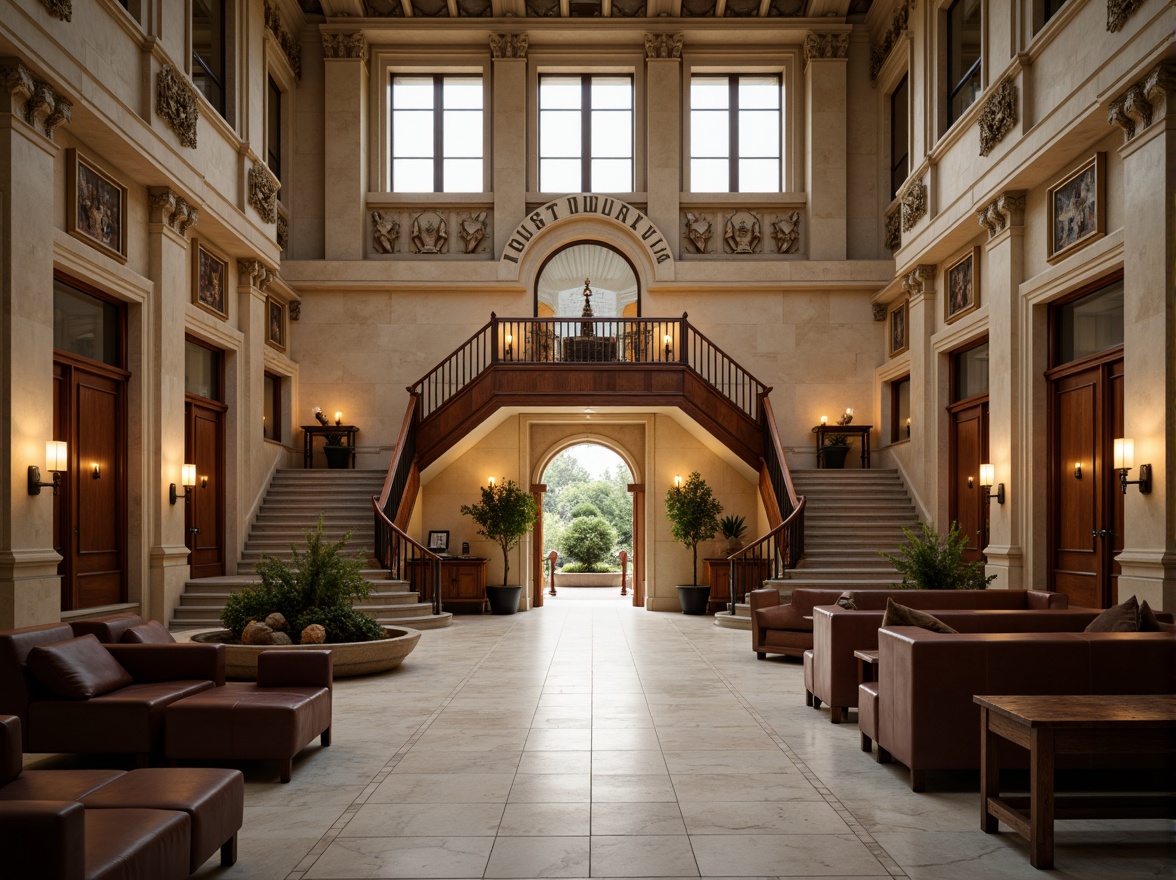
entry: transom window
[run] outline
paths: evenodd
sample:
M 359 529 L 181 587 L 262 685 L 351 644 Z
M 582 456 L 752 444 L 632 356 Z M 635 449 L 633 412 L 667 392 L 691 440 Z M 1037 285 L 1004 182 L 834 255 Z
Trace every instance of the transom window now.
M 543 192 L 610 192 L 625 193 L 633 191 L 634 146 L 633 79 L 627 75 L 550 75 L 539 77 L 539 189 Z
M 396 192 L 482 192 L 484 188 L 483 159 L 484 155 L 483 94 L 483 77 L 472 75 L 393 75 L 390 84 L 391 129 L 390 190 Z
M 194 84 L 223 116 L 225 112 L 225 10 L 223 0 L 192 0 L 191 11 L 191 35 L 192 79 Z
M 981 90 L 981 50 L 982 0 L 956 0 L 947 11 L 947 77 L 948 81 L 947 122 L 949 126 L 975 101 Z
M 954 354 L 953 359 L 954 372 L 953 395 L 953 402 L 961 401 L 989 391 L 989 343 L 985 341 L 980 344 Z
M 691 190 L 695 192 L 782 192 L 782 81 L 779 75 L 703 75 L 690 78 L 691 146 L 690 150 Z

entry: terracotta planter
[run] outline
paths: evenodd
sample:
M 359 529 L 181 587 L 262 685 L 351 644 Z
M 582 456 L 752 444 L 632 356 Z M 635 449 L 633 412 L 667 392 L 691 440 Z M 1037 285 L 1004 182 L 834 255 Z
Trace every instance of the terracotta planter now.
M 209 630 L 181 635 L 177 639 L 206 643 L 224 642 L 226 650 L 226 677 L 232 679 L 256 679 L 257 655 L 264 650 L 297 651 L 331 649 L 333 657 L 333 678 L 342 678 L 387 671 L 399 665 L 415 647 L 421 636 L 420 631 L 406 628 L 383 627 L 388 638 L 368 642 L 336 643 L 320 645 L 260 646 L 231 643 L 224 640 L 232 635 L 226 630 Z

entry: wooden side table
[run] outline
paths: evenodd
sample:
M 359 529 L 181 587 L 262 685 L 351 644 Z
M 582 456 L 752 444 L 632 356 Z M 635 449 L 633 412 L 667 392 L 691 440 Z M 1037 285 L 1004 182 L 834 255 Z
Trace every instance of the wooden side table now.
M 321 436 L 325 438 L 329 435 L 343 435 L 344 441 L 343 446 L 350 450 L 349 460 L 351 469 L 355 467 L 357 425 L 322 425 L 301 425 L 304 436 L 304 470 L 313 468 L 314 437 Z
M 818 425 L 813 427 L 812 431 L 815 435 L 817 468 L 824 468 L 824 461 L 825 437 L 829 434 L 859 435 L 861 442 L 861 460 L 863 469 L 870 469 L 870 433 L 873 427 L 872 425 L 851 425 Z

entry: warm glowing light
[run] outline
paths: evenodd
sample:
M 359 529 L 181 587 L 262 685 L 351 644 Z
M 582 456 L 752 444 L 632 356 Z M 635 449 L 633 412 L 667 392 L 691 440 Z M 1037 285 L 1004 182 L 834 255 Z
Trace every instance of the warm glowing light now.
M 663 340 L 664 344 L 668 347 L 672 344 L 672 338 L 670 334 L 666 334 Z
M 195 486 L 196 482 L 196 464 L 184 463 L 181 469 L 181 484 L 186 488 L 191 488 Z
M 505 336 L 505 342 L 508 347 L 512 344 L 513 340 L 512 334 L 508 333 Z
M 991 487 L 994 483 L 994 465 L 987 463 L 983 463 L 979 465 L 980 479 L 980 485 L 987 487 Z
M 53 472 L 63 472 L 67 470 L 67 443 L 63 441 L 48 441 L 46 444 L 46 469 Z
M 1131 438 L 1116 438 L 1114 441 L 1114 450 L 1113 452 L 1115 469 L 1124 470 L 1131 470 L 1134 466 L 1134 440 Z
M 675 488 L 680 488 L 682 485 L 682 477 L 679 475 L 674 475 L 674 484 Z
M 846 416 L 847 415 L 852 416 L 855 410 L 851 407 L 847 407 L 845 411 Z
M 490 487 L 494 487 L 496 484 L 496 478 L 492 476 L 488 478 L 488 483 Z
M 92 462 L 92 479 L 100 479 L 101 473 L 100 463 L 96 462 Z
M 335 421 L 336 425 L 340 425 L 342 420 L 343 414 L 341 411 L 336 411 L 335 416 Z
M 828 422 L 828 418 L 825 414 L 820 417 L 820 423 L 822 426 L 826 426 Z

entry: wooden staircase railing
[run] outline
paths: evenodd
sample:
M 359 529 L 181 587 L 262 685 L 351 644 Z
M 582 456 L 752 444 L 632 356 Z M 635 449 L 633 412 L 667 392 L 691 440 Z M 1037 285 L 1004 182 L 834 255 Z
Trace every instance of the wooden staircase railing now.
M 756 541 L 729 556 L 729 611 L 732 616 L 747 587 L 761 585 L 764 580 L 781 578 L 786 570 L 795 567 L 804 551 L 804 512 L 806 497 L 797 495 L 786 461 L 769 397 L 766 391 L 761 398 L 761 411 L 764 434 L 764 459 L 760 477 L 760 489 L 772 530 Z
M 420 601 L 431 603 L 434 614 L 441 614 L 441 558 L 408 535 L 404 528 L 408 524 L 419 485 L 419 474 L 415 460 L 415 431 L 419 418 L 419 397 L 409 388 L 409 403 L 381 493 L 372 499 L 375 523 L 375 555 L 382 567 L 389 571 L 389 578 L 405 580 L 418 594 Z

